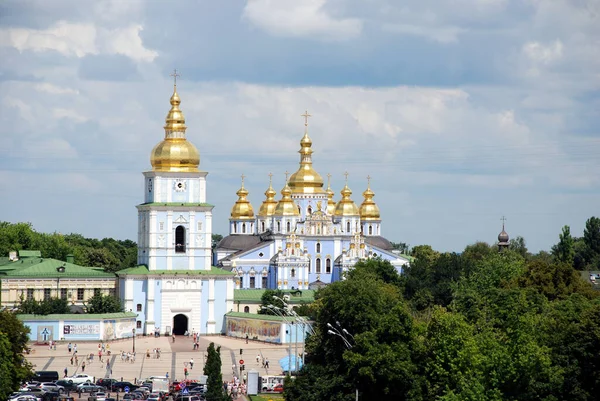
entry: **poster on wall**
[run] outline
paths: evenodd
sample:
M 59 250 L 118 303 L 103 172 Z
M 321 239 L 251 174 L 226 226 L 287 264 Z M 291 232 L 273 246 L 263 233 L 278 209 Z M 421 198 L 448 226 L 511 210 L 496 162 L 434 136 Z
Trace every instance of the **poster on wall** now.
M 135 323 L 134 319 L 129 321 L 120 321 L 116 322 L 115 327 L 115 334 L 116 338 L 128 338 L 133 336 L 133 332 L 132 332 L 135 327 Z
M 249 338 L 272 343 L 281 343 L 281 323 L 256 319 L 235 318 L 227 317 L 227 335 L 234 337 L 245 338 L 247 333 Z
M 105 320 L 104 323 L 104 329 L 103 340 L 106 341 L 112 340 L 116 338 L 115 333 L 115 329 L 116 321 L 114 320 Z
M 38 326 L 37 331 L 37 342 L 42 343 L 46 343 L 53 339 L 53 327 L 51 326 Z
M 65 324 L 63 330 L 63 335 L 98 335 L 100 332 L 100 328 L 99 324 L 89 324 L 85 323 L 83 324 Z

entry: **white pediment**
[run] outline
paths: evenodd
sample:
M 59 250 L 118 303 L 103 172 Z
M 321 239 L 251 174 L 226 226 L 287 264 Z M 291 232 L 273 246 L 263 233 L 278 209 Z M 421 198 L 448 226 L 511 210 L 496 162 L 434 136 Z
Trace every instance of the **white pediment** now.
M 182 216 L 184 215 L 179 215 L 179 217 L 175 220 L 173 221 L 176 223 L 188 223 L 188 221 Z

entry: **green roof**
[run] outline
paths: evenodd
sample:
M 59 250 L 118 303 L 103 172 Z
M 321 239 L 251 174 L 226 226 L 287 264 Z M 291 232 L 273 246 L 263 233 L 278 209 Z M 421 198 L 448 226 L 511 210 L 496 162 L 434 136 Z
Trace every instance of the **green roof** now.
M 234 302 L 260 303 L 263 295 L 266 290 L 262 289 L 236 289 L 234 292 Z M 309 303 L 313 302 L 316 290 L 283 290 L 284 294 L 290 296 L 288 303 L 292 304 L 296 304 L 304 302 Z
M 416 259 L 415 257 L 405 254 L 401 254 L 397 255 L 400 256 L 406 259 L 411 263 L 415 261 Z
M 291 318 L 285 318 L 285 319 L 279 316 L 275 315 L 267 315 L 255 314 L 239 312 L 228 312 L 225 316 L 229 317 L 252 319 L 270 321 L 276 321 L 283 322 L 290 319 Z
M 213 266 L 212 265 L 210 270 L 154 270 L 150 271 L 145 265 L 138 265 L 138 266 L 117 271 L 117 275 L 138 275 L 142 276 L 153 275 L 192 275 L 197 276 L 201 275 L 208 276 L 214 275 L 229 276 L 233 276 L 236 274 L 226 270 Z
M 110 319 L 131 318 L 136 318 L 136 313 L 130 312 L 122 312 L 118 313 L 96 314 L 54 314 L 44 315 L 22 314 L 18 314 L 17 318 L 22 321 L 29 321 L 42 320 L 46 321 L 53 320 L 106 320 Z
M 170 202 L 148 202 L 150 203 L 145 203 L 138 205 L 141 206 L 162 206 L 175 207 L 179 206 L 190 207 L 214 207 L 214 205 L 207 203 L 192 203 Z
M 19 277 L 32 278 L 116 278 L 115 274 L 106 272 L 99 268 L 81 266 L 54 259 L 34 257 L 28 257 L 15 261 L 9 262 L 0 267 L 0 276 L 7 278 L 15 278 Z M 58 267 L 64 267 L 64 272 L 59 272 Z
M 41 251 L 37 250 L 19 250 L 18 252 L 18 256 L 21 258 L 28 257 L 41 257 Z

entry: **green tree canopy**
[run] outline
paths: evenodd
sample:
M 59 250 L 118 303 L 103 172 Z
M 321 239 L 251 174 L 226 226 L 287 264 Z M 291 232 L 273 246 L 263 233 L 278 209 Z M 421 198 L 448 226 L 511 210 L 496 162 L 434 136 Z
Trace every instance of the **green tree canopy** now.
M 22 355 L 27 345 L 30 330 L 12 313 L 7 310 L 2 310 L 0 313 L 0 399 L 7 399 L 8 395 L 13 391 L 17 391 L 21 383 L 32 376 L 31 366 Z
M 561 262 L 571 265 L 573 261 L 575 253 L 574 245 L 574 241 L 571 235 L 569 226 L 565 225 L 562 229 L 562 233 L 559 236 L 559 243 L 552 247 L 552 254 Z
M 123 312 L 124 310 L 121 300 L 117 297 L 110 295 L 103 295 L 97 292 L 94 296 L 87 300 L 85 304 L 86 312 L 91 314 L 95 314 L 114 313 Z

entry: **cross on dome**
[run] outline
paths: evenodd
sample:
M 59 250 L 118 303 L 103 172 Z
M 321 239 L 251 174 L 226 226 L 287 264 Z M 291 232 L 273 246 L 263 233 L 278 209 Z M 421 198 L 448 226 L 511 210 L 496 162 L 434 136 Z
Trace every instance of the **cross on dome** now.
M 170 76 L 174 78 L 174 84 L 175 88 L 177 84 L 177 77 L 180 77 L 181 75 L 177 73 L 177 69 L 174 69 L 174 71 Z
M 308 125 L 308 118 L 312 116 L 312 115 L 309 114 L 307 110 L 306 110 L 304 114 L 300 115 L 305 118 L 305 122 L 304 124 L 306 128 Z

